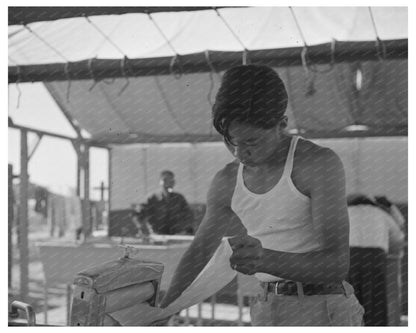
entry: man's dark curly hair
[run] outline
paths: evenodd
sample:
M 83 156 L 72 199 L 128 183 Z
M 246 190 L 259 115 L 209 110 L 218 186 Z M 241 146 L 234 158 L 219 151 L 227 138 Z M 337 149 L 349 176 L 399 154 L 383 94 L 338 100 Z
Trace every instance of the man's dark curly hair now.
M 247 124 L 265 129 L 269 129 L 277 125 L 282 119 L 286 111 L 288 100 L 288 95 L 284 84 L 280 77 L 272 68 L 262 65 L 253 65 L 251 64 L 234 67 L 226 71 L 224 75 L 212 109 L 213 124 L 216 129 L 224 138 L 226 142 L 230 142 L 228 130 L 231 122 L 235 120 Z

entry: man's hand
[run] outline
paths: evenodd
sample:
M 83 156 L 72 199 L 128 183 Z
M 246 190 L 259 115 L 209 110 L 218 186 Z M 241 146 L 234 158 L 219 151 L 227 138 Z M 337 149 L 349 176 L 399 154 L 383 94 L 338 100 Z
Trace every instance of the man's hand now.
M 242 236 L 231 238 L 228 240 L 233 252 L 232 256 L 230 258 L 230 262 L 231 268 L 237 271 L 247 275 L 252 275 L 259 272 L 259 268 L 262 261 L 264 257 L 264 250 L 260 241 L 257 239 L 247 235 Z

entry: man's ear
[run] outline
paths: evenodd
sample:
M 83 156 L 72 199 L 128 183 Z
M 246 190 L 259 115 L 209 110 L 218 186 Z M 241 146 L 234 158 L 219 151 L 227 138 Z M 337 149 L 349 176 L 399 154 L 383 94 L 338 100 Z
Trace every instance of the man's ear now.
M 284 129 L 285 128 L 287 127 L 288 123 L 288 118 L 287 116 L 283 116 L 282 119 L 281 119 L 279 124 L 280 128 Z

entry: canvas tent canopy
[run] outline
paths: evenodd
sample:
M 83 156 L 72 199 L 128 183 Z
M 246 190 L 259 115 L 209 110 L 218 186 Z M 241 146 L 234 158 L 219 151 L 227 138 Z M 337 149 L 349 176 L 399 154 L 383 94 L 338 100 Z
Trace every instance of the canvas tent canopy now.
M 145 7 L 115 7 L 72 9 L 67 11 L 45 8 L 42 15 L 24 7 L 14 7 L 9 10 L 9 83 L 42 81 L 61 109 L 73 123 L 91 134 L 90 144 L 104 146 L 129 143 L 191 142 L 221 141 L 220 137 L 211 126 L 211 107 L 224 70 L 232 66 L 244 63 L 257 63 L 269 65 L 277 70 L 286 84 L 289 92 L 289 130 L 300 133 L 306 137 L 407 136 L 407 7 L 275 7 L 211 8 Z

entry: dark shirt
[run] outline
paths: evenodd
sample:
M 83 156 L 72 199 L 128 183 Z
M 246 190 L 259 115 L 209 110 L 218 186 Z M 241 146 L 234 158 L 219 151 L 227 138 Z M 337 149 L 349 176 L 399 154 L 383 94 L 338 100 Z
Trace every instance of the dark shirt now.
M 155 233 L 160 234 L 174 235 L 175 234 L 193 234 L 193 214 L 184 196 L 179 193 L 171 192 L 166 195 L 162 193 L 155 194 L 148 198 L 147 202 L 141 205 L 140 216 L 142 218 L 146 218 Z

